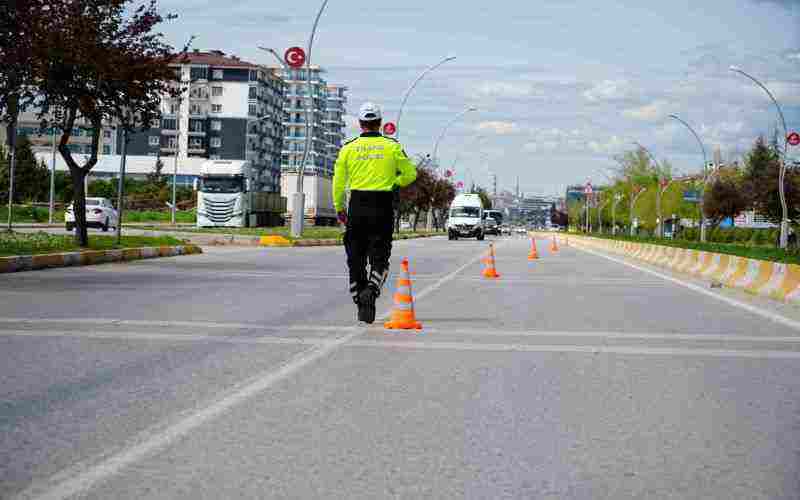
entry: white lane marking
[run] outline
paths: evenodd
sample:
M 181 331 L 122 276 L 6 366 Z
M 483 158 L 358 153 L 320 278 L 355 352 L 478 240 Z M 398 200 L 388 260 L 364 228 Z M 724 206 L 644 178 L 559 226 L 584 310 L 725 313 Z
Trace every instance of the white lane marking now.
M 483 337 L 578 338 L 597 338 L 605 340 L 617 339 L 626 340 L 667 340 L 690 341 L 747 342 L 756 343 L 800 343 L 800 336 L 758 336 L 727 334 L 634 333 L 620 332 L 542 331 L 509 330 L 501 331 L 464 330 L 460 329 L 452 330 L 424 328 L 425 333 L 430 335 L 443 334 L 458 336 Z M 45 330 L 0 330 L 0 336 L 33 337 L 66 337 L 96 339 L 116 339 L 150 341 L 212 342 L 242 344 L 318 345 L 330 343 L 332 339 L 320 338 L 260 336 L 256 337 L 246 337 L 223 335 L 208 335 L 184 333 L 168 333 L 124 331 Z M 274 331 L 317 333 L 349 333 L 354 331 L 381 334 L 387 333 L 381 328 L 371 328 L 324 326 L 286 326 L 273 328 Z M 395 335 L 388 332 L 387 336 Z
M 49 337 L 93 339 L 117 339 L 121 340 L 199 342 L 211 342 L 254 345 L 308 345 L 313 346 L 327 344 L 332 342 L 336 339 L 291 337 L 245 337 L 223 336 L 191 334 L 175 334 L 144 332 L 116 332 L 100 331 L 96 332 L 78 331 L 64 331 L 48 330 L 44 331 L 24 330 L 0 330 L 0 337 L 6 336 L 13 337 Z M 343 332 L 352 332 L 356 328 L 339 328 Z M 364 329 L 358 329 L 360 333 Z
M 365 327 L 325 344 L 318 344 L 292 358 L 276 370 L 263 373 L 221 399 L 159 431 L 141 433 L 135 443 L 93 465 L 77 466 L 58 473 L 40 485 L 35 485 L 21 494 L 18 498 L 33 498 L 37 500 L 63 500 L 91 488 L 94 484 L 118 473 L 126 467 L 169 445 L 204 424 L 215 419 L 227 411 L 266 390 L 276 383 L 291 376 L 308 365 L 330 354 L 366 331 Z M 418 293 L 416 297 L 423 297 L 435 291 L 465 269 L 479 261 L 483 257 L 481 253 L 438 281 Z M 384 319 L 389 316 L 390 310 L 380 317 Z
M 511 330 L 497 331 L 467 330 L 457 329 L 451 330 L 426 328 L 424 332 L 432 334 L 447 334 L 456 336 L 461 335 L 483 337 L 556 337 L 579 338 L 662 340 L 680 340 L 754 342 L 777 343 L 800 343 L 800 336 L 760 336 L 729 334 L 699 334 L 622 332 L 548 331 L 529 331 L 523 330 L 517 331 Z
M 650 274 L 702 294 L 742 309 L 771 321 L 800 331 L 800 322 L 771 311 L 765 310 L 730 297 L 718 294 L 699 286 L 647 268 L 588 249 L 582 248 L 578 249 L 582 251 L 632 268 L 645 273 Z
M 167 328 L 176 327 L 216 329 L 216 328 L 227 329 L 272 329 L 272 327 L 254 323 L 238 323 L 194 321 L 148 320 L 130 320 L 110 318 L 26 318 L 0 317 L 0 324 L 4 323 L 8 323 L 24 325 L 36 325 L 40 324 L 44 325 L 59 324 L 77 324 L 127 326 L 147 326 Z
M 606 354 L 641 355 L 691 356 L 696 357 L 743 358 L 756 359 L 800 359 L 800 352 L 790 351 L 758 350 L 735 350 L 653 347 L 603 346 L 557 345 L 505 344 L 493 344 L 450 342 L 394 341 L 370 341 L 364 340 L 351 342 L 346 347 L 382 347 L 403 348 L 421 350 L 440 350 L 486 352 L 536 352 Z

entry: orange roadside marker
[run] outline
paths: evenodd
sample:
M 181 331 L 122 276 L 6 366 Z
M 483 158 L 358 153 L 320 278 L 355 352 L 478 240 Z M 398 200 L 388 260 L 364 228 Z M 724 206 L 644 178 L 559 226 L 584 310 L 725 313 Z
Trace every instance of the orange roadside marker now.
M 385 329 L 422 330 L 422 324 L 415 320 L 414 301 L 412 291 L 412 283 L 410 278 L 408 258 L 402 260 L 401 269 L 401 273 L 398 278 L 396 290 L 394 296 L 394 306 L 390 316 L 390 320 L 384 323 Z
M 555 235 L 552 238 L 552 242 L 550 248 L 551 252 L 558 252 L 559 250 Z
M 497 272 L 496 267 L 494 247 L 490 242 L 489 249 L 489 254 L 486 260 L 487 267 L 483 270 L 482 275 L 484 277 L 493 279 L 500 278 L 500 274 Z
M 535 240 L 535 238 L 531 238 L 531 248 L 530 252 L 528 256 L 528 260 L 536 260 L 539 258 Z

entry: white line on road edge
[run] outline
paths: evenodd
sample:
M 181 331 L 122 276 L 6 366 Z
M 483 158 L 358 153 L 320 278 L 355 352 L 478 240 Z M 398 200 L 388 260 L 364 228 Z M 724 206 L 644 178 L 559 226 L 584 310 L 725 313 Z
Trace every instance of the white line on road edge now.
M 608 346 L 554 345 L 510 344 L 493 344 L 450 342 L 394 341 L 365 341 L 353 341 L 346 347 L 383 347 L 404 348 L 422 350 L 441 350 L 487 352 L 538 352 L 561 353 L 613 354 L 634 355 L 656 355 L 733 358 L 764 359 L 800 359 L 800 352 L 792 351 L 757 350 L 736 350 L 648 347 Z
M 585 248 L 575 247 L 584 252 L 627 266 L 645 273 L 660 277 L 665 280 L 679 285 L 694 291 L 742 309 L 771 321 L 800 331 L 800 322 L 791 319 L 776 313 L 759 308 L 741 301 L 712 292 L 702 287 L 632 263 L 591 250 Z
M 484 337 L 575 338 L 598 338 L 604 340 L 660 340 L 738 342 L 761 343 L 784 343 L 793 344 L 800 343 L 800 336 L 759 336 L 727 334 L 634 333 L 618 332 L 556 331 L 533 331 L 515 330 L 496 331 L 425 328 L 427 334 L 444 334 L 458 336 Z M 0 337 L 67 337 L 87 339 L 112 339 L 150 341 L 211 342 L 252 345 L 307 345 L 312 346 L 328 344 L 335 340 L 327 338 L 285 337 L 266 336 L 252 337 L 217 335 L 156 333 L 150 332 L 64 330 L 0 330 Z M 318 333 L 347 333 L 356 331 L 361 332 L 382 334 L 386 332 L 381 328 L 369 328 L 325 326 L 310 326 L 306 327 L 286 326 L 275 329 L 276 331 Z
M 94 465 L 77 466 L 58 473 L 40 486 L 33 486 L 21 494 L 18 498 L 33 498 L 37 500 L 63 500 L 87 490 L 97 483 L 118 473 L 126 467 L 165 447 L 204 424 L 213 420 L 232 408 L 268 389 L 274 384 L 293 375 L 308 365 L 330 354 L 366 331 L 365 327 L 324 344 L 314 346 L 296 355 L 278 369 L 261 374 L 227 396 L 159 431 L 141 433 L 134 444 Z M 454 278 L 460 272 L 477 262 L 483 257 L 482 253 L 448 275 L 418 293 L 416 297 L 424 297 Z M 382 315 L 381 320 L 389 317 L 390 311 Z
M 60 337 L 110 340 L 108 339 L 150 341 L 211 342 L 252 345 L 300 345 L 315 346 L 329 344 L 336 339 L 291 337 L 243 337 L 208 335 L 190 334 L 170 334 L 146 332 L 104 332 L 37 330 L 0 330 L 0 337 L 6 336 L 13 337 Z M 338 331 L 351 332 L 356 328 L 339 328 Z M 356 333 L 364 332 L 363 328 Z
M 583 338 L 661 340 L 688 340 L 707 341 L 783 343 L 800 343 L 800 336 L 760 336 L 729 334 L 690 334 L 668 333 L 612 332 L 577 331 L 527 331 L 523 330 L 517 331 L 512 330 L 496 331 L 491 330 L 433 329 L 426 328 L 426 333 L 435 334 L 447 334 L 456 336 L 501 337 L 558 337 Z

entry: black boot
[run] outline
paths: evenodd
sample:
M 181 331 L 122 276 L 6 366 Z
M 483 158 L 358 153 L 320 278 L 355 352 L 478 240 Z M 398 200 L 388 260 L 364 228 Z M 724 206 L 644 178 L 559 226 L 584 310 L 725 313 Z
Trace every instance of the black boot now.
M 373 287 L 368 285 L 359 293 L 358 300 L 358 320 L 370 324 L 375 322 L 376 308 L 375 304 L 377 295 Z

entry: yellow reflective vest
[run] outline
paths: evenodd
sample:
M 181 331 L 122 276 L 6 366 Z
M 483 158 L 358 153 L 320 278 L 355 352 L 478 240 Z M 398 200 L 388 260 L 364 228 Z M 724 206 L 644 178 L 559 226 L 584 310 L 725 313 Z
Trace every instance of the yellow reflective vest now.
M 377 132 L 368 132 L 348 142 L 341 148 L 335 165 L 333 183 L 333 200 L 337 212 L 345 210 L 345 191 L 348 186 L 351 191 L 392 191 L 394 187 L 405 187 L 412 183 L 417 177 L 416 167 L 409 159 L 398 142 Z

